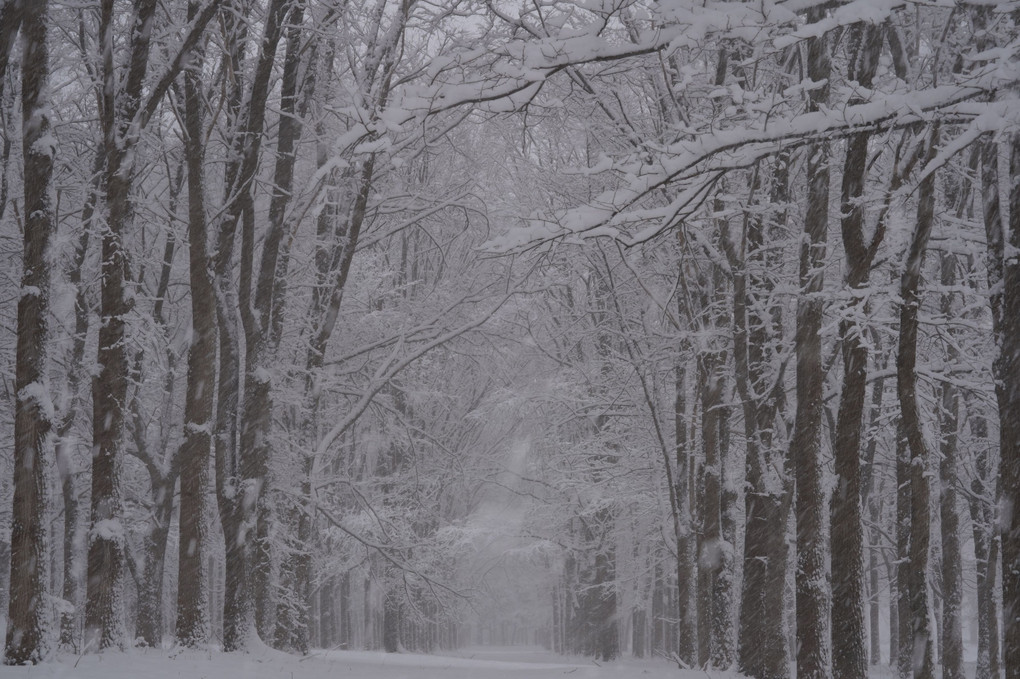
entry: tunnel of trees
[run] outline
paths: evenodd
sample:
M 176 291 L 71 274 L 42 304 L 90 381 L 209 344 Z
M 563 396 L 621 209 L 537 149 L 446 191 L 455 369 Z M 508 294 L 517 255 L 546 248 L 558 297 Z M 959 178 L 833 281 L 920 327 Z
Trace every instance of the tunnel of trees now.
M 898 677 L 962 679 L 965 647 L 975 649 L 977 679 L 1020 678 L 1020 230 L 1020 13 L 1009 2 L 585 0 L 83 0 L 0 0 L 0 594 L 7 664 L 36 663 L 63 649 L 79 653 L 172 643 L 242 652 L 259 643 L 302 654 L 315 647 L 431 651 L 471 644 L 528 644 L 609 661 L 623 654 L 664 657 L 685 668 L 735 669 L 757 679 L 864 679 L 871 665 L 890 664 Z

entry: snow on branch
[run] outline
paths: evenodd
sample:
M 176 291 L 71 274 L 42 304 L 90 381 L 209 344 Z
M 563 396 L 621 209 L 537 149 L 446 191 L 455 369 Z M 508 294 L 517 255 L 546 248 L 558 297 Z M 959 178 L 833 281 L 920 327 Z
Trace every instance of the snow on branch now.
M 584 206 L 564 211 L 555 219 L 538 221 L 528 226 L 515 229 L 489 241 L 485 246 L 489 251 L 502 253 L 526 249 L 551 240 L 601 236 L 614 238 L 627 246 L 645 242 L 693 215 L 721 177 L 731 171 L 751 166 L 758 160 L 786 149 L 814 142 L 845 137 L 858 132 L 907 127 L 939 119 L 960 122 L 981 121 L 978 131 L 1003 116 L 1012 102 L 983 103 L 972 101 L 990 91 L 979 82 L 971 85 L 947 85 L 930 89 L 881 95 L 877 94 L 867 103 L 801 114 L 788 119 L 769 119 L 760 125 L 720 131 L 677 142 L 661 149 L 652 164 L 641 160 L 617 164 L 613 169 L 627 180 L 625 186 L 604 192 Z M 666 206 L 652 208 L 637 208 L 641 201 L 667 186 L 679 187 L 678 192 Z

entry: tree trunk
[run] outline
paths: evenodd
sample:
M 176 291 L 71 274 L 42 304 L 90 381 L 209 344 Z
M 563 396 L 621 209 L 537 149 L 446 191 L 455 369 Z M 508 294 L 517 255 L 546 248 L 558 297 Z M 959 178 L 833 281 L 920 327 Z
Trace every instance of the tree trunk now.
M 1002 320 L 998 340 L 1000 354 L 995 364 L 996 388 L 1000 419 L 1000 475 L 999 479 L 1002 570 L 1003 667 L 1006 679 L 1020 679 L 1020 405 L 1020 293 L 1020 264 L 1014 254 L 1003 257 L 1002 286 Z M 1020 246 L 1020 134 L 1014 133 L 1010 138 L 1009 238 L 1003 240 L 1011 254 Z
M 840 322 L 844 368 L 842 391 L 837 418 L 834 450 L 836 483 L 831 502 L 830 533 L 832 584 L 831 628 L 834 676 L 847 679 L 866 679 L 867 669 L 864 610 L 864 537 L 861 474 L 861 439 L 867 378 L 868 350 L 863 336 L 865 329 L 854 317 L 859 298 L 854 295 L 846 318 Z M 865 240 L 863 199 L 867 180 L 869 132 L 861 132 L 848 139 L 842 182 L 841 228 L 848 269 L 847 285 L 852 292 L 866 286 L 874 256 L 883 236 L 883 224 L 879 222 L 874 238 L 870 244 Z M 857 80 L 863 88 L 870 89 L 878 64 L 882 42 L 882 28 L 872 25 L 858 25 L 851 29 L 851 40 L 855 43 L 848 80 Z M 854 97 L 849 104 L 863 103 Z
M 399 626 L 401 614 L 400 596 L 395 585 L 388 587 L 384 597 L 383 616 L 383 629 L 382 640 L 383 650 L 388 653 L 393 653 L 400 650 Z
M 742 672 L 758 679 L 786 679 L 790 672 L 785 635 L 785 583 L 788 559 L 786 537 L 789 508 L 789 485 L 782 475 L 785 470 L 785 454 L 776 444 L 773 427 L 780 401 L 772 395 L 769 385 L 774 376 L 768 369 L 767 351 L 769 343 L 781 336 L 779 309 L 769 297 L 774 289 L 767 269 L 777 263 L 765 252 L 763 222 L 760 216 L 746 215 L 744 221 L 746 256 L 741 262 L 737 250 L 724 233 L 724 241 L 733 274 L 734 375 L 743 410 L 746 446 L 745 475 L 746 482 L 743 569 L 738 639 L 739 667 Z M 788 154 L 782 154 L 771 169 L 773 186 L 768 202 L 781 205 L 788 201 Z M 761 190 L 760 168 L 756 168 L 752 191 Z M 785 209 L 776 222 L 785 227 Z
M 824 303 L 820 296 L 823 286 L 828 220 L 829 169 L 829 148 L 825 141 L 807 147 L 808 204 L 800 256 L 800 294 L 797 305 L 797 326 L 795 339 L 797 403 L 791 453 L 795 470 L 797 535 L 796 602 L 797 648 L 797 675 L 799 679 L 828 679 L 831 675 L 829 644 L 829 584 L 826 569 L 827 545 L 824 532 L 824 490 L 822 484 L 821 449 L 822 397 L 824 379 L 820 335 Z M 823 36 L 808 39 L 808 77 L 814 82 L 827 82 L 830 74 L 828 37 Z M 811 91 L 811 109 L 815 110 L 828 99 L 828 85 Z M 811 10 L 809 20 L 818 21 L 821 17 L 819 10 Z
M 85 650 L 94 650 L 126 646 L 122 599 L 125 564 L 125 532 L 121 521 L 122 507 L 119 466 L 122 455 L 129 377 L 125 341 L 125 318 L 130 309 L 125 292 L 127 262 L 123 240 L 130 221 L 130 167 L 124 167 L 124 154 L 120 147 L 119 130 L 114 120 L 113 99 L 116 77 L 113 64 L 113 1 L 105 0 L 101 6 L 101 42 L 104 46 L 104 78 L 106 82 L 108 117 L 104 122 L 106 164 L 106 196 L 109 214 L 107 227 L 102 236 L 102 277 L 100 313 L 105 322 L 100 326 L 97 362 L 101 371 L 93 383 L 93 431 L 92 484 L 85 626 Z
M 994 590 L 998 557 L 998 540 L 995 531 L 993 496 L 994 482 L 990 482 L 991 476 L 989 459 L 987 419 L 977 414 L 972 421 L 972 430 L 978 446 L 975 463 L 976 473 L 972 483 L 969 504 L 972 526 L 976 572 L 978 642 L 975 679 L 999 679 L 999 622 Z
M 631 641 L 632 655 L 636 658 L 644 658 L 646 654 L 647 636 L 647 615 L 646 610 L 642 607 L 638 607 L 632 610 L 632 630 Z
M 880 570 L 882 561 L 889 561 L 887 556 L 883 559 L 883 542 L 886 538 L 881 524 L 883 500 L 876 489 L 875 461 L 878 443 L 879 418 L 882 412 L 882 405 L 885 388 L 885 378 L 879 377 L 872 383 L 871 408 L 869 417 L 868 430 L 873 433 L 867 443 L 865 464 L 862 473 L 862 504 L 868 507 L 871 529 L 869 533 L 869 589 L 870 665 L 881 665 L 880 602 Z M 894 582 L 894 572 L 889 568 L 887 572 L 890 589 L 890 625 L 891 649 L 897 645 L 892 641 L 896 638 L 895 596 L 892 590 Z M 874 332 L 874 344 L 877 354 L 882 351 L 878 333 Z M 890 664 L 895 664 L 896 652 L 890 652 Z M 888 364 L 887 359 L 881 366 L 883 371 Z
M 153 648 L 160 648 L 163 640 L 163 585 L 167 540 L 173 511 L 175 475 L 169 478 L 152 476 L 151 482 L 154 504 L 153 515 L 142 545 L 144 564 L 142 576 L 139 582 L 135 633 L 135 637 L 141 638 L 143 644 Z
M 934 172 L 923 180 L 918 191 L 917 219 L 901 281 L 900 331 L 897 358 L 897 388 L 903 428 L 910 457 L 911 517 L 909 574 L 907 583 L 910 595 L 910 635 L 913 641 L 912 673 L 915 679 L 933 679 L 935 670 L 935 638 L 929 622 L 931 617 L 929 592 L 930 522 L 931 517 L 929 480 L 930 464 L 917 403 L 916 384 L 917 341 L 921 270 L 924 254 L 934 221 Z M 932 130 L 928 148 L 928 162 L 933 158 L 938 139 L 938 127 Z
M 722 399 L 722 371 L 725 367 L 722 360 L 715 352 L 707 351 L 702 356 L 701 424 L 704 455 L 704 493 L 699 554 L 699 571 L 704 573 L 704 577 L 699 579 L 699 634 L 703 640 L 698 664 L 715 666 L 719 641 L 715 624 L 716 614 L 716 580 L 721 576 L 723 565 L 723 541 L 720 509 L 722 489 L 719 432 L 719 409 Z
M 263 302 L 264 289 L 274 287 L 281 226 L 271 228 L 263 245 L 262 259 L 257 282 L 253 281 L 255 243 L 254 182 L 258 167 L 272 72 L 285 18 L 294 0 L 272 0 L 268 8 L 260 54 L 256 65 L 244 130 L 238 140 L 243 150 L 235 187 L 237 198 L 228 205 L 226 222 L 241 226 L 240 274 L 238 296 L 245 348 L 243 407 L 240 425 L 239 457 L 242 482 L 254 498 L 253 505 L 245 507 L 256 529 L 245 534 L 252 543 L 246 554 L 251 559 L 249 588 L 253 601 L 258 636 L 266 641 L 274 639 L 275 609 L 272 582 L 272 560 L 270 535 L 273 510 L 268 494 L 270 449 L 268 440 L 272 421 L 270 339 L 265 332 L 272 314 L 268 313 L 269 297 Z
M 870 532 L 870 542 L 868 552 L 869 561 L 868 565 L 869 581 L 868 597 L 869 603 L 869 618 L 870 664 L 874 666 L 881 665 L 882 659 L 880 625 L 881 612 L 879 595 L 880 589 L 880 561 L 878 552 L 883 538 L 879 528 L 881 515 L 877 501 L 873 499 L 869 508 L 869 518 L 874 527 Z
M 180 476 L 180 544 L 178 556 L 178 578 L 176 639 L 184 647 L 194 647 L 204 643 L 209 637 L 208 611 L 208 591 L 203 573 L 207 541 L 205 520 L 209 462 L 212 452 L 213 403 L 217 328 L 214 285 L 207 248 L 208 235 L 205 212 L 203 123 L 199 72 L 204 55 L 196 53 L 196 63 L 184 74 L 184 108 L 188 193 L 189 278 L 191 298 L 192 331 L 188 357 L 184 426 L 184 439 L 179 452 Z M 189 18 L 197 12 L 197 3 L 193 0 L 189 4 Z
M 593 609 L 595 629 L 595 659 L 610 662 L 619 656 L 619 633 L 617 627 L 616 564 L 616 553 L 612 528 L 615 521 L 611 507 L 602 507 L 597 513 L 596 522 L 599 526 L 600 540 L 594 566 L 594 586 L 592 594 L 595 596 Z
M 52 454 L 48 436 L 52 428 L 53 406 L 45 383 L 51 261 L 50 245 L 55 233 L 55 217 L 51 194 L 51 177 L 57 148 L 48 113 L 49 59 L 47 45 L 47 1 L 25 3 L 21 9 L 22 46 L 22 135 L 24 166 L 24 242 L 21 294 L 18 303 L 18 330 L 16 352 L 16 393 L 14 450 L 13 454 L 14 490 L 11 536 L 9 597 L 4 662 L 8 664 L 38 663 L 48 654 L 50 605 L 45 601 L 49 560 L 47 540 L 47 457 Z M 8 12 L 15 8 L 9 2 L 3 9 L 2 19 L 14 23 Z
M 82 272 L 93 226 L 96 204 L 99 198 L 104 160 L 103 153 L 97 153 L 94 162 L 92 184 L 81 211 L 81 232 L 68 278 L 75 291 L 75 328 L 71 351 L 68 357 L 68 387 L 71 397 L 70 403 L 63 416 L 59 430 L 56 451 L 64 508 L 64 541 L 63 598 L 72 607 L 61 615 L 60 646 L 78 651 L 82 607 L 80 585 L 81 529 L 80 525 L 81 508 L 75 486 L 76 469 L 72 457 L 72 432 L 82 405 L 80 389 L 84 372 L 84 364 L 90 312 L 87 294 L 82 282 Z
M 958 489 L 959 477 L 957 456 L 960 400 L 956 386 L 947 380 L 942 385 L 940 421 L 941 445 L 940 480 L 941 484 L 940 505 L 942 559 L 942 651 L 943 679 L 964 679 L 963 633 L 962 626 L 963 576 L 961 545 Z M 948 288 L 956 285 L 957 259 L 953 254 L 941 253 L 941 283 Z M 944 318 L 952 318 L 956 308 L 951 293 L 943 293 L 941 309 Z M 956 364 L 959 357 L 951 342 L 948 349 L 947 365 Z
M 896 567 L 896 644 L 894 650 L 895 665 L 899 679 L 909 679 L 912 675 L 914 642 L 911 630 L 911 604 L 909 584 L 910 573 L 911 535 L 911 497 L 912 493 L 910 452 L 906 440 L 901 418 L 897 425 L 896 460 L 896 480 L 897 488 L 896 511 L 897 550 Z
M 134 148 L 148 118 L 148 108 L 158 102 L 170 81 L 146 92 L 145 85 L 149 59 L 151 30 L 135 30 L 129 35 L 129 60 L 122 78 L 115 64 L 114 0 L 100 1 L 99 41 L 102 79 L 100 117 L 104 137 L 106 202 L 109 214 L 102 241 L 101 325 L 96 359 L 101 371 L 93 384 L 93 431 L 92 486 L 85 627 L 85 647 L 92 650 L 126 645 L 122 609 L 125 533 L 121 520 L 122 505 L 119 472 L 130 373 L 125 344 L 125 319 L 133 304 L 125 291 L 128 265 L 124 242 L 132 223 L 130 196 L 133 179 Z M 141 0 L 135 5 L 132 25 L 149 26 L 157 10 L 157 0 Z M 197 31 L 211 18 L 211 11 L 193 25 Z M 147 96 L 145 110 L 142 106 L 143 95 Z
M 217 498 L 225 541 L 226 571 L 224 614 L 224 651 L 244 650 L 254 632 L 271 639 L 266 613 L 269 602 L 270 568 L 266 506 L 263 494 L 268 454 L 263 434 L 267 430 L 269 405 L 259 390 L 268 391 L 268 382 L 260 367 L 251 300 L 254 247 L 253 181 L 257 170 L 273 66 L 289 0 L 273 0 L 268 8 L 260 52 L 244 118 L 233 141 L 234 161 L 226 167 L 226 212 L 219 226 L 217 254 L 214 267 L 217 290 L 217 316 L 220 358 L 215 441 Z M 239 69 L 243 51 L 241 22 L 227 18 L 228 58 Z M 241 332 L 236 319 L 237 306 L 241 311 L 246 350 L 244 405 L 240 443 L 238 439 L 238 417 L 241 388 L 239 375 Z M 242 231 L 240 290 L 235 294 L 230 272 L 238 223 Z M 238 116 L 243 95 L 237 86 L 230 92 L 230 108 Z
M 691 504 L 690 479 L 692 464 L 692 457 L 687 431 L 688 427 L 686 398 L 687 390 L 684 364 L 678 362 L 675 371 L 675 400 L 674 404 L 676 465 L 674 478 L 679 530 L 676 540 L 677 553 L 678 619 L 678 655 L 681 661 L 689 667 L 693 667 L 697 661 L 698 620 L 697 615 L 697 583 L 696 538 L 694 534 L 694 518 Z M 658 624 L 653 610 L 653 628 Z M 656 647 L 653 633 L 652 649 Z
M 976 459 L 977 474 L 974 483 L 975 494 L 971 502 L 971 511 L 974 518 L 975 546 L 979 616 L 979 644 L 976 677 L 988 676 L 998 679 L 1000 670 L 999 623 L 994 592 L 999 548 L 1001 537 L 997 526 L 996 509 L 999 503 L 995 479 L 996 475 L 987 451 L 981 448 Z M 981 140 L 981 161 L 982 211 L 987 243 L 986 263 L 989 298 L 993 328 L 997 340 L 1002 336 L 1005 322 L 1003 305 L 1004 281 L 1004 237 L 999 192 L 998 145 L 991 137 Z M 987 422 L 982 418 L 975 420 L 976 435 L 987 437 Z M 1001 419 L 1002 409 L 1001 394 L 997 384 L 996 393 Z M 974 17 L 980 20 L 984 18 L 984 12 L 974 11 Z M 1000 454 L 1003 434 L 1000 427 Z M 993 364 L 993 374 L 998 365 Z M 985 26 L 983 19 L 978 25 Z

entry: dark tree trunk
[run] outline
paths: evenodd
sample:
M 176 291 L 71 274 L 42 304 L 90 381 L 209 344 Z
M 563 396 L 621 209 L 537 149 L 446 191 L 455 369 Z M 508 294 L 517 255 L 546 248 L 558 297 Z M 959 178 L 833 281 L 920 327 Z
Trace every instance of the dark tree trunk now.
M 226 167 L 225 195 L 229 204 L 219 225 L 217 253 L 214 264 L 217 298 L 216 308 L 219 344 L 219 369 L 215 444 L 217 500 L 225 540 L 224 651 L 245 650 L 254 630 L 267 640 L 272 638 L 267 612 L 271 607 L 267 508 L 263 491 L 266 478 L 268 449 L 264 434 L 268 427 L 268 402 L 259 391 L 270 388 L 259 363 L 251 300 L 254 247 L 253 181 L 257 170 L 272 72 L 284 17 L 291 0 L 273 0 L 268 9 L 260 50 L 246 110 L 233 142 L 234 161 Z M 226 11 L 224 22 L 228 41 L 226 58 L 239 71 L 243 52 L 243 23 Z M 241 331 L 235 319 L 235 307 L 240 306 L 246 345 L 245 396 L 240 442 L 238 436 Z M 235 294 L 230 270 L 239 222 L 242 234 L 240 290 Z M 243 93 L 236 85 L 229 94 L 229 108 L 234 116 L 239 116 Z
M 114 0 L 101 0 L 99 16 L 99 45 L 102 87 L 98 88 L 100 119 L 104 137 L 106 203 L 108 210 L 107 226 L 102 239 L 102 277 L 100 313 L 104 321 L 100 329 L 97 356 L 100 373 L 93 383 L 93 431 L 92 488 L 85 624 L 85 645 L 88 650 L 126 645 L 122 616 L 122 581 L 124 570 L 124 528 L 121 522 L 121 495 L 118 471 L 122 451 L 129 373 L 125 342 L 125 318 L 132 305 L 125 291 L 128 264 L 123 242 L 132 227 L 130 196 L 134 173 L 134 149 L 149 120 L 217 9 L 218 0 L 206 4 L 191 25 L 175 57 L 152 84 L 147 84 L 153 20 L 158 6 L 157 0 L 136 0 L 128 25 L 139 29 L 131 31 L 127 41 L 128 61 L 121 74 L 116 66 Z
M 979 448 L 976 461 L 977 473 L 974 483 L 971 510 L 974 523 L 978 605 L 979 642 L 976 677 L 982 679 L 989 677 L 998 679 L 1000 673 L 999 624 L 994 593 L 1000 540 L 995 509 L 998 504 L 996 476 L 986 448 Z M 982 211 L 987 243 L 986 266 L 993 330 L 997 339 L 1003 334 L 1004 316 L 1003 302 L 1004 282 L 1004 238 L 999 194 L 998 145 L 993 139 L 987 138 L 981 141 L 981 173 Z M 977 418 L 974 423 L 976 435 L 983 439 L 987 437 L 987 423 L 984 418 Z M 982 29 L 986 23 L 983 10 L 975 10 L 974 15 Z M 999 401 L 1000 417 L 1003 405 Z M 997 401 L 1001 395 L 997 387 Z
M 771 394 L 770 383 L 775 377 L 769 369 L 767 355 L 769 344 L 781 336 L 779 309 L 769 297 L 773 287 L 768 268 L 777 264 L 764 248 L 765 237 L 762 217 L 747 215 L 745 219 L 746 243 L 738 250 L 724 233 L 724 241 L 733 274 L 734 361 L 737 390 L 742 403 L 746 445 L 745 475 L 746 479 L 743 573 L 738 637 L 739 667 L 742 672 L 758 679 L 785 679 L 790 672 L 785 634 L 785 583 L 788 559 L 786 535 L 790 504 L 789 484 L 782 476 L 786 466 L 784 453 L 775 443 L 774 426 L 780 401 Z M 788 201 L 788 154 L 782 154 L 770 169 L 772 185 L 769 203 L 781 205 Z M 760 166 L 755 172 L 752 191 L 759 191 L 764 183 L 759 177 Z M 785 228 L 785 209 L 776 221 Z M 746 247 L 747 255 L 743 262 L 737 253 Z
M 892 663 L 897 667 L 897 676 L 901 679 L 909 679 L 912 675 L 914 645 L 911 630 L 911 604 L 909 584 L 910 573 L 911 535 L 911 497 L 912 493 L 910 453 L 901 419 L 897 425 L 896 460 L 896 480 L 897 488 L 896 511 L 896 529 L 897 547 L 895 592 L 896 596 L 896 619 L 897 623 L 893 659 Z
M 883 542 L 887 540 L 881 524 L 883 500 L 876 489 L 875 461 L 878 444 L 879 418 L 882 412 L 882 405 L 885 388 L 885 378 L 879 377 L 872 383 L 871 406 L 868 429 L 871 433 L 866 449 L 866 457 L 862 473 L 862 504 L 868 507 L 871 529 L 869 533 L 869 587 L 870 665 L 881 665 L 880 602 L 880 571 L 882 561 L 889 561 L 887 556 L 883 559 Z M 894 573 L 889 569 L 888 578 L 890 589 L 890 638 L 896 638 L 895 624 L 895 596 L 892 590 L 894 582 Z M 881 344 L 877 331 L 873 335 L 876 352 L 881 353 Z M 896 652 L 890 652 L 890 663 L 895 664 Z M 881 367 L 884 371 L 889 361 L 884 361 Z M 891 643 L 890 648 L 895 648 L 895 643 Z
M 674 481 L 678 531 L 677 540 L 678 634 L 678 655 L 681 661 L 689 667 L 693 667 L 697 661 L 698 622 L 697 615 L 697 583 L 696 538 L 694 532 L 694 517 L 691 504 L 690 478 L 692 466 L 692 453 L 688 439 L 687 398 L 686 372 L 682 363 L 678 363 L 675 372 L 675 400 L 674 404 L 676 465 Z M 653 610 L 653 628 L 658 623 Z M 653 633 L 653 649 L 655 644 Z
M 203 122 L 199 72 L 203 55 L 196 54 L 197 61 L 184 75 L 184 100 L 185 144 L 187 156 L 189 272 L 191 301 L 192 333 L 188 356 L 183 443 L 179 452 L 180 478 L 180 544 L 178 556 L 178 577 L 176 638 L 181 645 L 192 648 L 206 642 L 209 635 L 208 611 L 208 592 L 203 575 L 207 539 L 205 521 L 209 461 L 212 454 L 213 402 L 217 329 L 214 285 L 207 248 L 208 236 L 205 212 Z M 197 12 L 197 3 L 193 0 L 189 4 L 189 18 Z
M 141 639 L 144 645 L 155 648 L 160 648 L 163 640 L 163 584 L 167 541 L 174 505 L 174 488 L 176 476 L 166 477 L 153 474 L 151 480 L 154 504 L 153 515 L 142 545 L 144 564 L 142 575 L 139 581 L 135 631 L 135 636 Z
M 989 462 L 989 445 L 987 419 L 977 414 L 972 421 L 972 430 L 979 446 L 975 461 L 976 473 L 972 482 L 969 506 L 972 525 L 976 571 L 978 644 L 975 679 L 998 679 L 1000 675 L 999 664 L 999 623 L 994 588 L 996 577 L 998 557 L 998 538 L 995 529 L 993 496 L 994 484 Z
M 881 611 L 879 594 L 880 590 L 880 561 L 878 552 L 883 537 L 878 527 L 881 519 L 881 513 L 877 501 L 873 499 L 869 508 L 869 518 L 872 524 L 877 527 L 870 531 L 870 542 L 868 552 L 869 561 L 868 566 L 869 580 L 868 584 L 870 658 L 870 665 L 880 665 L 882 656 L 880 626 Z
M 910 635 L 913 641 L 912 673 L 915 679 L 933 679 L 935 670 L 935 635 L 930 626 L 929 572 L 931 507 L 929 482 L 930 462 L 924 439 L 916 391 L 917 338 L 921 272 L 924 254 L 934 221 L 934 172 L 922 181 L 918 193 L 917 219 L 901 281 L 900 331 L 897 358 L 897 388 L 903 429 L 910 457 L 911 517 L 909 573 L 907 584 L 910 595 Z M 937 127 L 932 130 L 927 161 L 934 157 L 939 133 Z
M 825 494 L 822 485 L 821 450 L 822 397 L 824 379 L 820 335 L 823 312 L 822 292 L 827 239 L 829 179 L 829 148 L 825 141 L 807 147 L 808 203 L 800 256 L 800 295 L 797 305 L 797 326 L 795 339 L 797 404 L 791 452 L 795 473 L 796 493 L 797 551 L 796 586 L 797 673 L 798 679 L 826 679 L 831 676 L 829 645 L 829 589 L 826 569 L 827 545 L 824 532 Z M 808 77 L 815 82 L 827 82 L 830 74 L 828 37 L 822 36 L 808 40 Z M 815 110 L 828 99 L 828 86 L 822 86 L 811 91 L 811 109 Z M 810 20 L 817 21 L 822 17 L 818 10 L 812 10 Z
M 722 551 L 722 532 L 720 508 L 722 490 L 719 433 L 719 408 L 722 398 L 722 377 L 723 363 L 721 358 L 710 352 L 702 356 L 703 373 L 701 399 L 701 422 L 704 457 L 704 493 L 699 552 L 699 576 L 702 572 L 705 576 L 699 579 L 699 634 L 702 639 L 699 665 L 714 664 L 718 643 L 715 627 L 715 603 L 716 581 L 721 575 L 723 566 Z
M 16 392 L 14 449 L 13 453 L 14 489 L 11 536 L 9 597 L 4 662 L 8 664 L 38 663 L 47 653 L 50 606 L 45 601 L 48 565 L 47 524 L 47 468 L 52 451 L 46 440 L 52 428 L 52 406 L 45 379 L 50 283 L 50 245 L 55 232 L 55 218 L 51 195 L 51 176 L 57 149 L 48 114 L 49 62 L 47 44 L 47 1 L 25 3 L 20 9 L 23 51 L 22 62 L 22 130 L 24 169 L 24 244 L 21 295 L 18 301 L 18 327 L 15 376 Z M 18 28 L 9 12 L 18 10 L 9 1 L 0 12 L 0 18 Z
M 1000 474 L 999 478 L 1002 569 L 1003 666 L 1006 679 L 1020 679 L 1020 405 L 1020 296 L 1020 263 L 1013 254 L 1002 258 L 1002 324 L 998 338 L 1000 354 L 995 364 L 996 388 L 1000 419 Z M 1015 251 L 1020 245 L 1020 134 L 1015 133 L 1009 138 L 1010 148 L 1009 237 L 1002 254 Z
M 864 536 L 860 453 L 867 377 L 868 351 L 863 335 L 866 329 L 854 319 L 858 297 L 853 296 L 848 317 L 840 322 L 844 371 L 842 390 L 837 419 L 834 450 L 836 483 L 832 496 L 830 530 L 832 589 L 831 626 L 834 676 L 847 679 L 865 679 L 867 672 L 864 608 Z M 848 269 L 846 285 L 853 291 L 866 286 L 874 256 L 883 237 L 883 225 L 880 221 L 870 244 L 865 240 L 863 199 L 867 179 L 869 132 L 861 132 L 849 138 L 842 179 L 841 228 Z M 863 88 L 870 88 L 878 65 L 882 40 L 882 28 L 872 25 L 858 25 L 851 29 L 852 52 L 849 79 L 858 81 Z M 852 104 L 863 103 L 857 99 L 850 99 Z
M 400 595 L 395 587 L 390 587 L 384 597 L 382 642 L 383 650 L 388 653 L 393 653 L 400 650 L 399 626 L 401 615 L 401 608 Z
M 103 0 L 100 7 L 100 39 L 103 85 L 102 122 L 106 160 L 105 177 L 108 223 L 102 238 L 102 277 L 100 313 L 105 322 L 100 326 L 97 361 L 101 371 L 93 383 L 93 433 L 92 482 L 85 624 L 85 649 L 92 650 L 126 646 L 122 599 L 125 568 L 125 532 L 121 520 L 120 459 L 122 455 L 129 379 L 129 366 L 125 343 L 125 317 L 131 308 L 125 290 L 128 264 L 123 242 L 131 221 L 130 197 L 132 168 L 126 154 L 123 126 L 137 111 L 147 59 L 148 37 L 140 32 L 132 36 L 132 59 L 131 76 L 121 89 L 117 87 L 118 77 L 114 62 L 114 0 Z M 139 4 L 136 20 L 140 25 L 151 21 L 156 3 L 146 1 Z
M 942 383 L 940 421 L 941 439 L 940 486 L 940 505 L 942 564 L 942 675 L 943 679 L 964 679 L 963 630 L 962 612 L 963 594 L 963 579 L 958 488 L 959 481 L 958 460 L 958 438 L 960 398 L 956 386 L 948 380 Z M 947 288 L 956 285 L 957 257 L 948 253 L 941 253 L 941 284 Z M 952 293 L 944 293 L 940 308 L 944 318 L 952 318 L 955 310 Z M 959 358 L 953 344 L 949 343 L 947 364 L 956 364 Z

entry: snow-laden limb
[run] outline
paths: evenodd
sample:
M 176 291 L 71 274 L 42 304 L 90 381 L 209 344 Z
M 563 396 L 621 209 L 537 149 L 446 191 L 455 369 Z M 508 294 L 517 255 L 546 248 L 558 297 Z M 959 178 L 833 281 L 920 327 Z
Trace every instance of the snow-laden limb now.
M 750 40 L 773 34 L 798 21 L 797 14 L 777 2 L 748 3 L 736 2 L 695 3 L 670 2 L 647 8 L 633 8 L 641 24 L 632 23 L 634 34 L 627 39 L 607 29 L 609 16 L 622 15 L 624 10 L 618 6 L 597 12 L 582 4 L 566 3 L 561 15 L 540 17 L 540 27 L 534 17 L 513 15 L 490 2 L 489 10 L 516 33 L 522 31 L 525 37 L 511 37 L 501 44 L 491 44 L 483 48 L 465 48 L 439 58 L 423 71 L 421 84 L 405 86 L 380 117 L 397 124 L 467 105 L 477 106 L 493 113 L 521 109 L 534 98 L 543 83 L 560 72 L 586 64 L 620 61 L 662 52 L 671 53 L 684 48 L 702 48 L 710 41 L 727 39 Z M 567 27 L 556 24 L 581 13 L 586 17 L 585 24 Z M 851 5 L 869 5 L 868 0 L 855 0 Z
M 692 215 L 700 206 L 720 177 L 731 171 L 748 167 L 760 159 L 787 149 L 819 141 L 845 137 L 858 132 L 904 127 L 939 120 L 974 123 L 972 135 L 978 135 L 996 120 L 1003 120 L 1013 102 L 974 102 L 990 90 L 980 84 L 948 85 L 922 90 L 874 95 L 870 102 L 834 109 L 800 114 L 787 120 L 771 119 L 757 125 L 707 134 L 666 146 L 660 150 L 652 163 L 633 161 L 616 164 L 613 170 L 625 178 L 626 183 L 619 188 L 604 192 L 585 205 L 563 212 L 554 220 L 536 222 L 510 231 L 488 242 L 485 248 L 493 252 L 511 252 L 556 239 L 603 236 L 613 237 L 628 246 L 648 241 Z M 668 186 L 678 192 L 665 207 L 638 208 L 638 204 L 654 192 Z M 639 231 L 630 229 L 641 224 Z
M 862 22 L 878 25 L 886 21 L 894 12 L 908 4 L 902 0 L 853 0 L 839 6 L 823 19 L 802 26 L 793 31 L 774 40 L 773 45 L 778 49 L 783 49 L 803 40 L 820 37 L 834 29 Z M 952 7 L 951 3 L 943 6 Z

